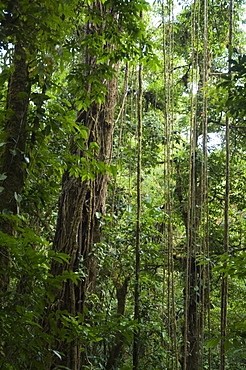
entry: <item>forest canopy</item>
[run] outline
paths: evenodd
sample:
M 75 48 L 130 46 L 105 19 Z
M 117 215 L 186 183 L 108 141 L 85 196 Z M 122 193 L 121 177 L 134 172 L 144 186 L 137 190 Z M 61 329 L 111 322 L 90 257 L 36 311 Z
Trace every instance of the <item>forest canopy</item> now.
M 159 0 L 148 2 L 144 0 L 14 0 L 1 0 L 0 7 L 0 264 L 0 370 L 38 369 L 173 370 L 246 370 L 246 290 L 245 283 L 246 237 L 246 67 L 245 2 L 241 0 Z

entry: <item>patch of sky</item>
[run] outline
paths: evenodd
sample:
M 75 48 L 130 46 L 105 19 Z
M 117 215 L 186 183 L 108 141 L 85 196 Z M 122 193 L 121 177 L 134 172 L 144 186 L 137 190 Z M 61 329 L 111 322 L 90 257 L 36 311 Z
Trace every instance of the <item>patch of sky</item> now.
M 223 133 L 208 133 L 207 136 L 207 150 L 210 152 L 217 149 L 220 149 L 222 144 L 224 140 L 224 136 Z M 200 135 L 198 139 L 198 146 L 201 150 L 203 146 L 203 135 Z

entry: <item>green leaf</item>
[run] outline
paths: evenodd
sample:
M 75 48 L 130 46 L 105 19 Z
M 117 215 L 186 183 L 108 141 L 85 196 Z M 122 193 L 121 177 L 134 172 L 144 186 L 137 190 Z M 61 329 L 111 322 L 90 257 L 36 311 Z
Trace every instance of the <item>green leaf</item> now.
M 48 297 L 52 303 L 53 303 L 55 299 L 55 295 L 49 290 L 46 291 Z
M 98 144 L 95 142 L 91 142 L 89 146 L 89 149 L 92 150 L 99 150 L 100 149 Z
M 52 350 L 53 353 L 61 360 L 62 360 L 62 356 L 61 356 L 60 352 L 56 351 L 57 350 Z M 62 367 L 65 368 L 66 370 L 66 367 Z
M 207 340 L 206 347 L 207 349 L 212 348 L 214 348 L 218 346 L 221 340 L 221 338 L 219 337 L 211 339 L 208 341 Z
M 69 263 L 70 256 L 64 253 L 57 253 L 56 256 L 57 256 L 64 261 L 64 262 Z
M 115 165 L 110 165 L 108 168 L 108 172 L 114 177 L 118 176 L 117 175 L 117 171 L 118 173 L 117 168 Z
M 21 195 L 16 193 L 15 191 L 14 193 L 14 198 L 16 199 L 17 203 L 20 203 L 22 199 L 22 196 Z
M 6 179 L 7 177 L 4 173 L 2 174 L 0 174 L 0 181 L 2 181 Z
M 92 339 L 91 342 L 93 343 L 94 342 L 98 342 L 103 340 L 103 338 L 101 337 L 97 337 L 99 338 Z

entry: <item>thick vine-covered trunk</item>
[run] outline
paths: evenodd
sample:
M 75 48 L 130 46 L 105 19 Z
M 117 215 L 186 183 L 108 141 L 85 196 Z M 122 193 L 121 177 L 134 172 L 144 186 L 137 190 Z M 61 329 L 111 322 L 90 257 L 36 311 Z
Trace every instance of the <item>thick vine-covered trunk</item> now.
M 93 245 L 100 241 L 100 233 L 98 221 L 95 213 L 105 214 L 105 205 L 107 186 L 109 178 L 107 174 L 97 174 L 95 181 L 87 180 L 83 181 L 79 178 L 72 176 L 67 172 L 63 175 L 62 193 L 60 199 L 56 232 L 53 247 L 54 251 L 61 253 L 65 253 L 70 256 L 69 264 L 54 261 L 51 268 L 51 273 L 55 276 L 62 275 L 64 271 L 78 272 L 81 267 L 86 275 L 80 279 L 77 285 L 71 280 L 62 283 L 62 288 L 55 293 L 55 302 L 49 309 L 49 313 L 58 310 L 65 310 L 70 314 L 74 316 L 78 312 L 83 312 L 86 291 L 92 288 L 95 282 L 96 274 L 96 261 L 91 253 Z M 107 97 L 108 104 L 98 107 L 94 106 L 94 109 L 85 113 L 85 121 L 82 123 L 90 129 L 89 141 L 98 143 L 100 147 L 100 159 L 108 163 L 111 157 L 112 137 L 114 125 L 113 116 L 116 99 L 117 86 L 115 77 L 108 84 L 108 88 L 110 92 Z M 78 343 L 74 342 L 70 345 L 66 341 L 58 343 L 57 350 L 64 354 L 61 361 L 57 358 L 59 364 L 74 370 L 81 368 L 81 354 Z
M 2 155 L 0 172 L 1 176 L 0 187 L 1 185 L 0 200 L 0 231 L 9 235 L 14 235 L 14 223 L 3 215 L 16 215 L 18 212 L 18 202 L 23 189 L 26 174 L 25 169 L 25 160 L 24 156 L 27 136 L 26 125 L 30 91 L 30 85 L 28 73 L 28 67 L 26 59 L 26 53 L 23 47 L 17 43 L 14 50 L 13 67 L 13 72 L 10 77 L 8 86 L 6 118 L 4 129 L 6 136 L 4 150 Z M 0 280 L 0 291 L 5 292 L 8 287 L 8 269 L 10 262 L 9 250 L 6 244 L 2 243 L 0 257 L 0 269 L 3 274 Z
M 55 301 L 47 308 L 47 314 L 50 318 L 58 310 L 66 310 L 72 317 L 79 312 L 83 314 L 86 292 L 92 289 L 96 279 L 97 261 L 91 252 L 94 244 L 100 241 L 100 234 L 98 214 L 104 215 L 107 189 L 109 178 L 107 173 L 97 173 L 94 180 L 87 179 L 83 180 L 79 177 L 71 176 L 68 169 L 64 174 L 62 184 L 62 190 L 60 198 L 56 231 L 53 246 L 53 250 L 58 253 L 64 253 L 70 256 L 69 263 L 60 263 L 54 259 L 50 271 L 53 276 L 62 275 L 64 271 L 77 272 L 81 276 L 77 285 L 70 279 L 62 283 L 62 288 L 55 291 Z M 70 153 L 86 160 L 83 164 L 87 166 L 91 163 L 91 158 L 87 156 L 86 149 L 90 148 L 90 143 L 97 143 L 99 150 L 95 149 L 93 158 L 108 165 L 111 159 L 112 141 L 114 126 L 114 114 L 117 101 L 117 80 L 115 74 L 105 83 L 104 76 L 100 78 L 107 91 L 104 104 L 92 102 L 87 112 L 82 110 L 78 114 L 77 123 L 87 127 L 88 138 L 85 142 L 85 150 L 78 149 L 75 138 L 71 140 Z M 55 364 L 75 370 L 81 369 L 83 356 L 80 347 L 81 338 L 75 338 L 68 344 L 65 339 L 56 343 L 56 348 L 62 355 L 62 359 L 56 356 L 51 367 Z M 87 69 L 94 73 L 97 67 L 95 56 L 86 55 Z M 87 28 L 88 32 L 100 32 L 94 28 L 92 23 Z M 44 324 L 46 332 L 52 330 L 49 326 L 49 319 Z M 87 87 L 89 93 L 93 87 L 91 81 Z M 116 71 L 118 65 L 110 64 L 112 68 Z M 62 324 L 58 320 L 57 325 L 62 329 Z
M 176 185 L 176 189 L 184 224 L 186 228 L 187 246 L 186 256 L 184 260 L 184 263 L 186 271 L 186 285 L 184 291 L 185 313 L 185 319 L 183 331 L 183 336 L 184 344 L 182 350 L 182 356 L 180 362 L 183 370 L 198 370 L 200 366 L 201 334 L 201 326 L 202 320 L 201 316 L 203 301 L 202 291 L 203 287 L 201 266 L 198 265 L 196 260 L 198 252 L 197 247 L 199 240 L 199 228 L 201 220 L 201 189 L 198 180 L 197 161 L 196 157 L 193 163 L 192 162 L 191 175 L 192 181 L 190 193 L 191 198 L 188 202 L 188 207 L 189 205 L 191 210 L 187 211 L 187 204 L 184 200 L 183 194 L 184 190 L 183 189 L 184 185 L 182 181 L 182 175 L 180 167 L 178 163 L 176 163 L 177 178 Z
M 204 70 L 204 55 L 200 54 L 197 57 L 199 73 L 197 96 L 196 100 L 191 107 L 191 124 L 190 153 L 188 195 L 188 199 L 186 199 L 185 190 L 185 185 L 182 176 L 181 168 L 179 163 L 175 163 L 177 176 L 176 185 L 176 191 L 184 224 L 186 229 L 186 234 L 187 244 L 185 261 L 186 271 L 186 286 L 184 290 L 185 314 L 185 321 L 183 330 L 184 350 L 180 362 L 183 370 L 196 370 L 202 368 L 202 355 L 204 322 L 205 313 L 208 307 L 207 296 L 208 292 L 207 281 L 208 277 L 203 266 L 200 266 L 197 261 L 197 257 L 203 253 L 206 255 L 202 233 L 204 218 L 204 209 L 206 200 L 205 177 L 207 176 L 204 165 L 200 161 L 204 161 L 206 147 L 203 148 L 203 153 L 201 153 L 198 147 L 198 139 L 200 135 L 204 135 L 204 144 L 207 139 L 202 127 L 205 123 L 205 114 L 202 119 L 198 118 L 200 113 L 205 109 L 203 91 L 205 82 L 207 78 L 207 70 Z M 208 57 L 206 57 L 206 63 L 208 63 Z

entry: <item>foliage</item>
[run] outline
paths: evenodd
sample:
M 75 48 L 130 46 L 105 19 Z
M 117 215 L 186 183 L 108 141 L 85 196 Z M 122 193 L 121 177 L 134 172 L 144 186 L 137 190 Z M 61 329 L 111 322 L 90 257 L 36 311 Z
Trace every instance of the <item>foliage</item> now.
M 204 329 L 204 368 L 208 368 L 209 350 L 212 355 L 211 365 L 213 369 L 219 368 L 220 318 L 220 284 L 222 275 L 229 278 L 227 335 L 225 343 L 228 369 L 240 370 L 245 366 L 246 331 L 245 308 L 245 169 L 245 135 L 246 55 L 240 53 L 240 33 L 236 27 L 235 46 L 231 51 L 230 70 L 226 72 L 227 64 L 228 2 L 214 1 L 208 12 L 209 81 L 206 86 L 200 86 L 203 75 L 203 22 L 204 2 L 197 8 L 183 1 L 183 10 L 172 18 L 169 1 L 164 9 L 157 1 L 153 9 L 159 25 L 150 24 L 150 7 L 146 1 L 106 0 L 99 2 L 105 10 L 102 17 L 95 2 L 44 0 L 37 3 L 20 0 L 14 2 L 2 1 L 0 6 L 1 36 L 1 65 L 0 154 L 2 154 L 7 140 L 5 121 L 13 112 L 5 109 L 8 96 L 8 82 L 13 72 L 13 48 L 18 42 L 23 46 L 26 54 L 31 92 L 28 108 L 26 133 L 26 148 L 23 154 L 26 177 L 23 192 L 14 196 L 18 206 L 17 216 L 4 211 L 0 218 L 14 225 L 14 235 L 9 235 L 0 231 L 0 245 L 9 247 L 11 263 L 9 267 L 1 266 L 1 274 L 8 274 L 10 281 L 9 289 L 0 295 L 1 304 L 0 369 L 48 369 L 56 358 L 62 359 L 63 355 L 58 348 L 59 341 L 76 342 L 85 359 L 85 368 L 106 369 L 108 359 L 116 343 L 122 344 L 115 369 L 132 369 L 132 340 L 137 329 L 140 333 L 139 369 L 174 369 L 176 360 L 182 362 L 185 301 L 185 277 L 187 265 L 187 231 L 186 218 L 189 214 L 190 200 L 190 125 L 193 118 L 197 122 L 196 145 L 196 187 L 198 194 L 202 186 L 202 172 L 204 168 L 204 154 L 202 146 L 203 101 L 205 93 L 208 100 L 208 133 L 220 135 L 221 142 L 208 147 L 208 209 L 205 217 L 202 202 L 196 204 L 199 216 L 196 244 L 197 251 L 204 243 L 203 234 L 208 230 L 207 239 L 210 249 L 209 256 L 198 252 L 195 257 L 196 268 L 208 268 L 210 279 L 209 301 L 205 309 L 209 313 L 210 327 Z M 55 294 L 65 283 L 74 282 L 79 287 L 80 282 L 90 278 L 82 267 L 75 271 L 66 270 L 72 256 L 52 251 L 52 243 L 54 238 L 62 176 L 66 170 L 71 177 L 90 183 L 103 174 L 109 183 L 106 214 L 96 213 L 96 219 L 101 235 L 101 241 L 94 243 L 90 257 L 96 267 L 96 285 L 87 291 L 85 310 L 72 315 L 67 310 L 55 310 L 47 316 L 47 307 L 55 304 Z M 105 82 L 116 76 L 119 81 L 119 95 L 117 112 L 122 114 L 115 128 L 111 165 L 96 157 L 101 149 L 96 141 L 87 146 L 89 129 L 78 118 L 82 112 L 90 112 L 90 108 L 105 106 L 108 93 Z M 144 74 L 142 160 L 142 199 L 140 269 L 140 325 L 134 319 L 134 312 L 136 221 L 137 115 L 137 81 L 138 63 L 142 63 Z M 224 224 L 225 154 L 224 129 L 226 116 L 230 119 L 231 133 L 229 234 L 230 252 L 223 253 Z M 54 260 L 65 267 L 65 273 L 54 277 L 49 272 Z M 121 89 L 124 82 L 125 62 L 129 62 L 129 77 L 127 94 Z M 123 313 L 119 314 L 120 292 L 126 281 Z M 96 27 L 102 31 L 83 34 L 88 20 Z M 203 278 L 197 274 L 195 287 L 197 296 L 201 293 Z M 192 33 L 192 16 L 196 19 L 196 37 Z M 72 144 L 85 155 L 69 150 Z M 6 180 L 6 173 L 0 173 L 0 181 Z M 167 49 L 163 48 L 163 31 L 165 36 Z M 191 113 L 191 99 L 197 108 Z M 235 1 L 235 13 L 241 1 Z M 192 36 L 195 52 L 192 56 Z M 112 67 L 119 63 L 119 71 Z M 85 62 L 85 56 L 94 63 Z M 44 321 L 50 328 L 49 332 L 44 325 Z

